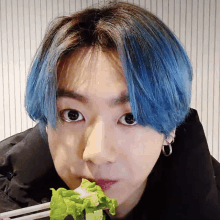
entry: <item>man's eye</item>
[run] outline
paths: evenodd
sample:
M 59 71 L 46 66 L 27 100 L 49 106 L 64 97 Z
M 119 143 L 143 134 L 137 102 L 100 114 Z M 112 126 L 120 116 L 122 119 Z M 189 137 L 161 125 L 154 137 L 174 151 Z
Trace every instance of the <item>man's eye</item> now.
M 129 123 L 124 125 L 128 125 L 132 126 L 138 123 L 134 120 L 133 115 L 132 113 L 128 113 L 130 114 L 123 115 L 120 120 L 120 121 L 123 125 L 125 123 Z
M 76 110 L 65 110 L 61 111 L 60 115 L 63 120 L 69 122 L 75 121 L 74 122 L 82 120 L 83 118 L 82 114 Z

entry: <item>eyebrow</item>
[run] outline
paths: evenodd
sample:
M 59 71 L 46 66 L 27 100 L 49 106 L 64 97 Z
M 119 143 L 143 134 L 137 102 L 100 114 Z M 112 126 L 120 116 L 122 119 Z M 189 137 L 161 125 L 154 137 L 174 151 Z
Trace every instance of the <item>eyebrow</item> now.
M 56 94 L 56 98 L 58 98 L 65 97 L 74 99 L 79 101 L 85 104 L 89 104 L 89 98 L 82 95 L 73 91 L 71 91 L 63 89 L 58 89 L 57 93 Z M 112 107 L 113 107 L 126 104 L 126 103 L 130 102 L 129 94 L 126 92 L 121 92 L 121 95 L 120 93 L 119 97 L 112 99 L 109 102 L 109 106 Z

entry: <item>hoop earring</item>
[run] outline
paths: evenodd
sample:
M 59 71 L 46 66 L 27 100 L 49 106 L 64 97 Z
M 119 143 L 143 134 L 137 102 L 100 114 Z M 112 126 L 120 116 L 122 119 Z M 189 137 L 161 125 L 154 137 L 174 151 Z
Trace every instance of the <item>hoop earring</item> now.
M 169 143 L 168 147 L 169 145 L 169 154 L 166 154 L 164 147 L 164 146 L 168 146 L 167 145 L 163 145 L 162 150 L 163 154 L 167 157 L 171 155 L 172 153 L 172 148 L 171 144 L 174 142 L 172 141 L 173 142 Z

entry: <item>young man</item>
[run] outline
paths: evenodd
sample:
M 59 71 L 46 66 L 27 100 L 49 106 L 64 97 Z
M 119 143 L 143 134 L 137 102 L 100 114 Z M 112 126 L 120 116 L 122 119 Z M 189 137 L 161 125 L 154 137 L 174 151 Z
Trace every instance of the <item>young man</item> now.
M 33 205 L 51 197 L 50 188 L 65 187 L 73 190 L 79 186 L 83 177 L 100 185 L 108 197 L 117 199 L 116 215 L 112 216 L 107 212 L 108 219 L 179 219 L 220 219 L 220 212 L 218 198 L 218 191 L 214 177 L 214 171 L 218 172 L 219 165 L 209 153 L 204 133 L 196 111 L 190 108 L 192 73 L 190 62 L 183 48 L 172 32 L 160 20 L 150 13 L 132 4 L 119 2 L 100 9 L 88 9 L 57 21 L 49 30 L 45 37 L 34 62 L 27 82 L 26 99 L 26 108 L 30 117 L 40 123 L 35 128 L 2 142 L 0 148 L 3 157 L 2 170 L 4 197 L 2 201 L 8 204 L 4 210 Z M 166 145 L 169 149 L 169 154 L 165 149 Z M 211 160 L 216 164 L 214 169 Z

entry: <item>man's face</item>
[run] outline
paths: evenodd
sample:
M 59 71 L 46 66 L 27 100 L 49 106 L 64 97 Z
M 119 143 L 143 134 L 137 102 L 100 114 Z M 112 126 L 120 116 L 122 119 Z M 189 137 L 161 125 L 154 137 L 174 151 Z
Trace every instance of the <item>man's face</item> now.
M 118 202 L 120 213 L 126 212 L 127 207 L 134 207 L 138 202 L 142 195 L 147 182 L 147 178 L 154 166 L 160 154 L 161 150 L 163 144 L 168 144 L 164 140 L 164 136 L 151 128 L 142 126 L 137 124 L 132 119 L 130 103 L 125 101 L 120 104 L 116 105 L 113 100 L 117 98 L 122 94 L 128 93 L 128 90 L 121 66 L 116 53 L 104 52 L 99 51 L 97 59 L 93 64 L 94 66 L 87 65 L 87 60 L 89 60 L 89 53 L 83 56 L 83 61 L 80 66 L 77 62 L 80 55 L 79 51 L 74 53 L 60 65 L 58 70 L 59 88 L 60 92 L 57 101 L 57 107 L 60 117 L 55 131 L 49 123 L 47 129 L 49 145 L 50 150 L 57 173 L 72 190 L 78 187 L 81 183 L 82 178 L 86 178 L 90 180 L 107 179 L 118 181 L 108 189 L 104 191 L 107 196 L 111 198 L 116 198 Z M 84 102 L 81 96 L 86 97 L 88 100 Z M 73 92 L 82 96 L 71 95 Z

